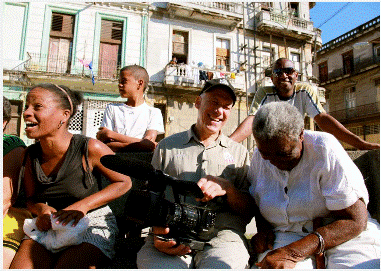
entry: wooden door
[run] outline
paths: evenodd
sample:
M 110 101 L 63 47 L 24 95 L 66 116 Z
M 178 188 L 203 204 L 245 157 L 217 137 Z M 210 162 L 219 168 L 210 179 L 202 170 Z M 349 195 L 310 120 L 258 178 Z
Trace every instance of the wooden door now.
M 117 73 L 118 55 L 119 45 L 115 44 L 101 43 L 100 42 L 99 68 L 98 76 L 101 78 L 115 78 L 117 77 Z

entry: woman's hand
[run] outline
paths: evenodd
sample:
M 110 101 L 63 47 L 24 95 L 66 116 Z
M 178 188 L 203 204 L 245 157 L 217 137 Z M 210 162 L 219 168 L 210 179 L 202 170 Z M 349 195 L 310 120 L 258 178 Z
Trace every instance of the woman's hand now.
M 38 230 L 43 231 L 47 231 L 52 228 L 50 216 L 53 213 L 57 210 L 52 207 L 45 204 L 43 204 L 42 209 L 42 211 L 38 215 L 36 221 L 36 225 Z
M 69 210 L 63 209 L 53 214 L 53 217 L 58 219 L 57 220 L 55 223 L 60 224 L 58 223 L 62 223 L 63 226 L 66 226 L 70 221 L 74 220 L 74 221 L 72 225 L 74 228 L 78 223 L 85 215 L 82 211 L 76 210 Z
M 191 251 L 190 247 L 186 246 L 182 244 L 177 244 L 175 240 L 167 241 L 161 240 L 155 235 L 165 235 L 169 233 L 169 228 L 159 227 L 154 226 L 153 228 L 154 240 L 154 244 L 156 248 L 160 251 L 169 255 L 175 255 L 180 256 L 185 255 L 190 253 Z
M 268 250 L 272 250 L 275 239 L 275 235 L 272 230 L 267 230 L 269 231 L 263 231 L 259 232 L 252 237 L 250 241 L 253 253 L 258 254 L 258 253 L 262 253 Z
M 65 226 L 73 220 L 75 220 L 74 221 L 72 225 L 74 228 L 82 218 L 86 215 L 89 210 L 86 209 L 84 205 L 78 203 L 78 202 L 71 205 L 66 208 L 54 213 L 52 217 L 57 218 L 56 224 L 62 223 L 63 226 Z
M 304 259 L 305 258 L 300 255 L 299 255 L 292 250 L 286 246 L 270 251 L 261 262 L 257 263 L 256 262 L 256 266 L 261 268 L 262 269 L 292 269 L 295 267 L 296 263 Z

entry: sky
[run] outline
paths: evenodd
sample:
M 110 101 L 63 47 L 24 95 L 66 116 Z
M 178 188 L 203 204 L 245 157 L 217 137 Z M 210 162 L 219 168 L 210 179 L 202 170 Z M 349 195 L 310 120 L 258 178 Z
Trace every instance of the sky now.
M 322 42 L 324 44 L 332 40 L 366 22 L 380 15 L 380 2 L 376 2 L 315 2 L 317 3 L 310 11 L 310 17 L 314 24 L 314 27 L 319 27 L 322 31 Z M 342 8 L 344 8 L 333 17 L 332 16 Z M 328 21 L 324 23 L 327 19 Z M 350 3 L 346 6 L 345 6 L 348 3 Z

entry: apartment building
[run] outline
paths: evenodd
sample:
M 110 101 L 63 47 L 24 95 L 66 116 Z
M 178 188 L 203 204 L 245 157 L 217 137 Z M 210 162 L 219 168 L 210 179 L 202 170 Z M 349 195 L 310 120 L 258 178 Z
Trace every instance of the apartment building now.
M 133 64 L 145 65 L 146 57 L 145 41 L 147 36 L 148 16 L 147 4 L 114 2 L 110 3 L 78 2 L 6 2 L 2 3 L 3 27 L 3 94 L 10 99 L 13 106 L 13 118 L 5 133 L 17 134 L 28 144 L 32 143 L 25 135 L 23 131 L 24 124 L 21 115 L 27 91 L 34 85 L 45 82 L 65 85 L 72 89 L 83 92 L 85 101 L 82 107 L 72 121 L 69 128 L 71 132 L 85 134 L 94 138 L 103 116 L 103 111 L 108 103 L 120 100 L 117 86 L 119 69 L 123 66 Z M 94 85 L 91 79 L 94 75 Z
M 329 113 L 339 121 L 348 129 L 365 140 L 378 143 L 380 142 L 380 135 L 379 131 L 380 123 L 380 17 L 376 17 L 344 34 L 323 45 L 317 55 L 316 65 L 314 68 L 314 73 L 319 79 L 320 85 L 326 89 L 326 108 Z M 352 147 L 344 143 L 342 145 L 349 151 Z
M 196 121 L 197 110 L 192 106 L 206 79 L 223 77 L 229 80 L 238 91 L 238 99 L 224 132 L 229 135 L 246 117 L 253 96 L 258 87 L 271 85 L 270 72 L 272 63 L 281 56 L 292 59 L 300 73 L 300 81 L 317 82 L 312 73 L 313 54 L 321 47 L 320 30 L 315 28 L 309 17 L 309 10 L 314 7 L 314 2 L 175 2 L 132 3 L 128 2 L 9 2 L 2 3 L 4 18 L 3 23 L 4 95 L 9 98 L 14 106 L 14 119 L 6 132 L 19 135 L 29 144 L 28 139 L 23 134 L 21 113 L 27 91 L 31 86 L 43 82 L 62 84 L 84 93 L 85 102 L 70 126 L 71 131 L 94 137 L 103 116 L 103 111 L 108 102 L 118 101 L 117 78 L 119 69 L 125 65 L 136 64 L 144 66 L 150 75 L 150 82 L 146 97 L 148 103 L 162 110 L 166 132 L 165 136 L 187 129 Z M 245 143 L 251 148 L 253 139 L 249 138 Z M 176 63 L 170 63 L 175 57 Z

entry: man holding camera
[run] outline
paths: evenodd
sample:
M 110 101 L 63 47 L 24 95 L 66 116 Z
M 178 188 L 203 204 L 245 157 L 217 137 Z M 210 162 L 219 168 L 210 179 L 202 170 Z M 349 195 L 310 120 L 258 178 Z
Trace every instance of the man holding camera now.
M 325 112 L 319 100 L 316 90 L 309 83 L 296 83 L 298 76 L 298 72 L 294 69 L 294 64 L 291 60 L 284 58 L 280 58 L 274 62 L 271 78 L 274 86 L 261 88 L 256 93 L 250 109 L 249 115 L 238 127 L 232 134 L 230 138 L 240 143 L 252 133 L 252 124 L 257 110 L 263 105 L 272 102 L 286 101 L 297 108 L 302 115 L 306 114 L 324 131 L 332 134 L 339 140 L 344 142 L 358 149 L 363 150 L 380 149 L 380 144 L 368 142 L 359 137 L 348 130 L 338 121 L 333 117 Z
M 248 192 L 249 183 L 246 178 L 248 167 L 250 163 L 248 153 L 245 147 L 222 134 L 221 129 L 226 123 L 236 100 L 235 90 L 226 79 L 214 79 L 206 82 L 200 94 L 195 101 L 195 106 L 198 110 L 197 122 L 187 131 L 175 134 L 160 141 L 154 153 L 152 164 L 155 168 L 173 177 L 183 180 L 196 182 L 205 196 L 201 199 L 195 199 L 190 196 L 180 196 L 184 203 L 197 206 L 212 206 L 219 196 L 223 196 L 225 202 L 216 205 L 222 205 L 216 215 L 215 227 L 209 241 L 206 241 L 202 250 L 192 249 L 190 244 L 179 243 L 174 239 L 165 238 L 170 232 L 170 228 L 160 227 L 153 227 L 152 234 L 147 237 L 145 244 L 139 252 L 137 258 L 138 268 L 151 269 L 167 268 L 180 269 L 198 268 L 202 269 L 217 268 L 225 268 L 242 269 L 248 267 L 249 256 L 244 235 L 247 225 L 253 216 L 253 201 Z

